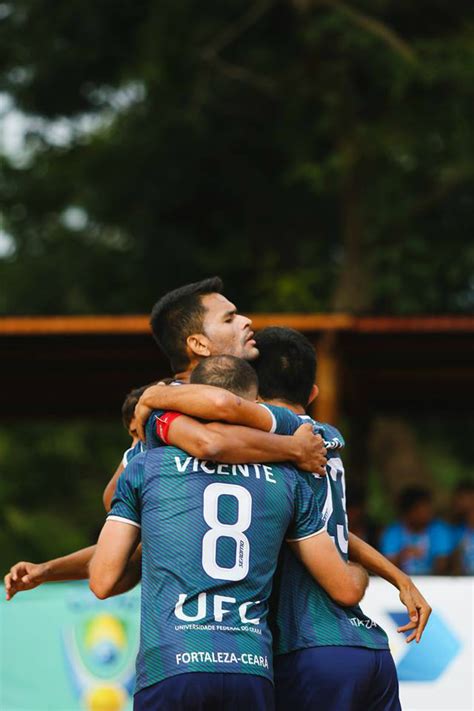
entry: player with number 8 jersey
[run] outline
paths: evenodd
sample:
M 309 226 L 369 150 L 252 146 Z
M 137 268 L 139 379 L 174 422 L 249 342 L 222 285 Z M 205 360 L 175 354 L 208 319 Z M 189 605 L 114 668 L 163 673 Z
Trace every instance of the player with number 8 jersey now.
M 271 636 L 267 624 L 268 600 L 282 540 L 305 539 L 325 530 L 316 500 L 308 486 L 290 465 L 228 465 L 201 461 L 174 447 L 162 447 L 135 457 L 120 477 L 108 520 L 141 527 L 143 548 L 142 581 L 141 643 L 137 663 L 137 691 L 177 675 L 198 672 L 216 672 L 250 674 L 272 680 Z

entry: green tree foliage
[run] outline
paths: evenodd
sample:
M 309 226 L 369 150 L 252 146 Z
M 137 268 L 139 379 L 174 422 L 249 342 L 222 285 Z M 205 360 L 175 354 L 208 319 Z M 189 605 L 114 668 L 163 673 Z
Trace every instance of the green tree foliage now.
M 0 507 L 2 522 L 0 529 L 0 570 L 6 572 L 14 562 L 22 559 L 40 561 L 68 553 L 94 543 L 105 518 L 105 511 L 102 504 L 102 493 L 129 439 L 118 423 L 52 423 L 44 422 L 3 426 L 0 430 Z
M 32 121 L 23 156 L 1 158 L 0 191 L 4 211 L 3 230 L 14 238 L 15 253 L 0 261 L 0 313 L 57 313 L 146 311 L 159 294 L 178 283 L 221 272 L 242 307 L 273 310 L 342 310 L 378 313 L 463 312 L 472 309 L 474 142 L 470 119 L 474 95 L 474 6 L 464 0 L 455 4 L 434 0 L 300 0 L 239 2 L 148 0 L 99 1 L 85 5 L 77 0 L 20 0 L 0 3 L 0 87 Z

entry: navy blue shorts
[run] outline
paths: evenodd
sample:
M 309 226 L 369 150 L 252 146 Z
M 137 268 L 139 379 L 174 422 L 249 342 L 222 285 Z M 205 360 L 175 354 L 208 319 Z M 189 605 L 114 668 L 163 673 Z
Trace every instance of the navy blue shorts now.
M 400 711 L 398 679 L 394 662 L 390 652 L 386 650 L 374 650 L 358 647 L 348 647 L 329 646 L 309 648 L 274 658 L 276 705 L 278 711 Z
M 174 676 L 141 690 L 134 695 L 134 711 L 274 711 L 275 707 L 273 684 L 267 679 L 256 675 L 229 673 L 212 673 L 193 672 Z

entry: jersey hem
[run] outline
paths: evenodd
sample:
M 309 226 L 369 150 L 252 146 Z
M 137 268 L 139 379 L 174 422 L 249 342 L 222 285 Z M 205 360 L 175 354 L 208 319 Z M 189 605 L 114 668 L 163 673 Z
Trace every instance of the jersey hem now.
M 106 520 L 111 520 L 118 521 L 120 522 L 129 524 L 141 529 L 141 525 L 138 523 L 130 519 L 116 515 L 109 515 Z
M 275 416 L 273 412 L 263 403 L 259 403 L 261 407 L 262 407 L 270 414 L 272 421 L 272 425 L 270 431 L 269 429 L 269 433 L 275 433 L 277 428 L 277 421 Z
M 298 538 L 287 538 L 285 539 L 288 543 L 306 540 L 321 534 L 322 533 L 326 532 L 326 527 L 323 527 L 317 531 L 305 536 Z

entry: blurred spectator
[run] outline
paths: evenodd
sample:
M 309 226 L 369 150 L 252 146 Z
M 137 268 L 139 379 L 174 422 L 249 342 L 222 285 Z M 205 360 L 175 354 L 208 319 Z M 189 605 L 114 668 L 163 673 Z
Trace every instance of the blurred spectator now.
M 362 491 L 356 488 L 352 488 L 347 495 L 347 510 L 350 532 L 356 535 L 368 543 L 377 548 L 379 543 L 380 528 L 370 517 L 367 512 L 366 500 Z
M 464 575 L 474 575 L 474 481 L 463 481 L 456 488 L 453 495 L 452 507 L 454 527 L 453 528 L 454 544 L 455 548 L 453 556 L 453 573 Z
M 449 571 L 450 555 L 454 549 L 452 532 L 448 524 L 434 518 L 434 513 L 431 493 L 423 487 L 411 486 L 403 490 L 400 494 L 398 504 L 400 520 L 393 523 L 383 533 L 380 544 L 381 551 L 391 560 L 409 575 L 424 574 L 445 574 Z

